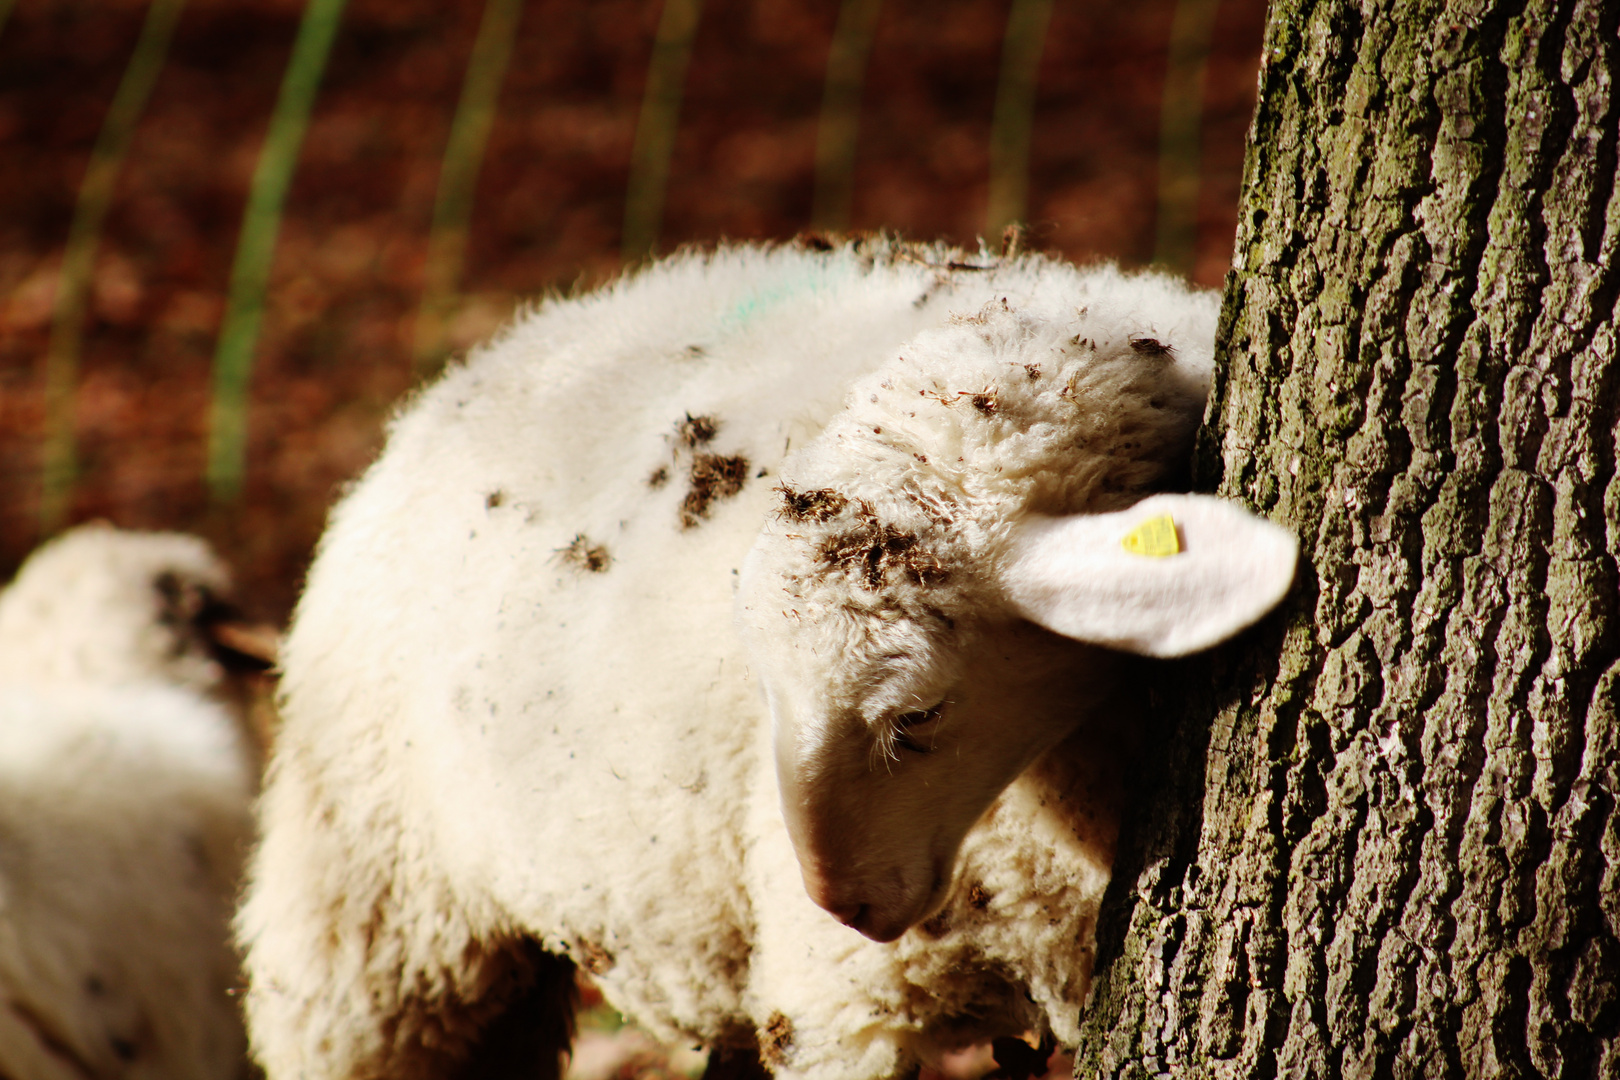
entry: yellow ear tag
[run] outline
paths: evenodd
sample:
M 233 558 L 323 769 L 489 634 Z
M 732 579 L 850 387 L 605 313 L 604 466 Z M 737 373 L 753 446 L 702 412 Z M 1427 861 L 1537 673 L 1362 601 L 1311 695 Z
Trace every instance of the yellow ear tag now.
M 1149 557 L 1166 557 L 1178 554 L 1182 551 L 1177 530 L 1171 515 L 1163 515 L 1144 521 L 1123 538 L 1122 545 L 1126 551 Z

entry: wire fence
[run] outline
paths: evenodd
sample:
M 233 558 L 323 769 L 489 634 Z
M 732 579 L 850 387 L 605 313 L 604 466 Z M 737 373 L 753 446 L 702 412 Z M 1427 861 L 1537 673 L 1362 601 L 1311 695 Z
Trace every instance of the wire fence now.
M 983 236 L 1031 218 L 1031 147 L 1087 135 L 1043 126 L 1042 91 L 1047 82 L 1086 78 L 1048 55 L 1049 28 L 1068 11 L 1051 0 L 1005 0 L 950 8 L 968 35 L 989 27 L 997 55 L 988 138 L 978 147 L 964 144 L 961 131 L 863 131 L 863 122 L 890 116 L 889 101 L 905 104 L 909 89 L 893 75 L 922 16 L 891 0 L 841 0 L 831 18 L 818 84 L 803 214 L 796 227 L 831 229 L 892 224 L 879 213 L 859 211 L 866 148 L 910 137 L 925 152 L 982 162 Z M 248 474 L 255 363 L 267 309 L 291 301 L 271 293 L 283 218 L 297 175 L 312 112 L 320 105 L 334 43 L 344 32 L 345 0 L 306 0 L 248 186 L 215 338 L 206 419 L 205 476 L 213 510 L 227 512 L 242 498 Z M 48 536 L 76 516 L 76 485 L 83 477 L 76 440 L 80 360 L 96 281 L 98 244 L 142 115 L 165 66 L 186 0 L 151 0 L 85 168 L 56 272 L 34 480 L 35 534 Z M 574 4 L 481 0 L 474 39 L 462 57 L 460 84 L 432 187 L 435 195 L 415 279 L 420 285 L 406 351 L 414 378 L 429 376 L 464 340 L 453 328 L 478 301 L 462 292 L 467 274 L 478 258 L 473 237 L 483 216 L 491 229 L 525 228 L 508 207 L 480 207 L 480 175 L 497 125 L 521 121 L 499 104 L 524 18 L 578 19 Z M 695 182 L 681 153 L 683 100 L 704 71 L 693 68 L 694 46 L 702 34 L 734 35 L 745 7 L 705 11 L 703 0 L 619 0 L 623 14 L 638 15 L 651 28 L 624 184 L 618 265 L 632 264 L 668 247 L 666 213 L 674 181 Z M 1156 8 L 1162 51 L 1136 93 L 1159 97 L 1152 258 L 1177 272 L 1192 273 L 1198 253 L 1203 86 L 1220 0 L 1166 0 Z M 736 205 L 747 208 L 752 175 L 769 173 L 772 142 L 764 138 L 763 150 L 739 151 Z M 565 107 L 625 109 L 628 86 L 609 85 L 598 101 Z M 0 52 L 25 21 L 0 0 Z M 704 108 L 728 91 L 743 99 L 770 89 L 758 82 L 705 92 Z M 518 72 L 569 61 L 529 53 L 516 58 Z M 1245 59 L 1258 50 L 1258 1 L 1249 4 L 1256 39 L 1239 47 Z M 950 92 L 967 93 L 947 72 L 936 81 Z M 784 71 L 781 82 L 804 81 L 803 73 Z M 1046 214 L 1062 210 L 1061 200 L 1047 199 Z M 353 132 L 357 149 L 365 142 L 363 124 Z M 548 208 L 535 217 L 566 215 L 564 209 Z

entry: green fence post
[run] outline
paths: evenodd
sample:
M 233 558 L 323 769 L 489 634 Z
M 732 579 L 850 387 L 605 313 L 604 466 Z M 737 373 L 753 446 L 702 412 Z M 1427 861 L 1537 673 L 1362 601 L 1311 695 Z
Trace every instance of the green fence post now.
M 1213 28 L 1220 0 L 1178 0 L 1173 17 L 1161 109 L 1158 205 L 1154 262 L 1183 275 L 1192 273 L 1196 252 L 1203 81 Z
M 702 0 L 665 0 L 649 65 L 647 81 L 632 150 L 621 253 L 627 264 L 653 253 L 661 228 L 666 189 L 687 68 L 702 8 Z
M 1009 13 L 991 133 L 989 189 L 985 233 L 990 239 L 1000 235 L 1006 227 L 1024 219 L 1027 213 L 1028 168 L 1039 67 L 1052 8 L 1052 0 L 1014 0 Z
M 847 229 L 852 213 L 855 165 L 863 84 L 882 0 L 843 0 L 830 46 L 815 152 L 815 182 L 812 210 L 812 226 L 832 230 Z
M 431 376 L 444 361 L 446 325 L 453 309 L 462 272 L 476 186 L 523 5 L 523 0 L 487 0 L 468 62 L 458 106 L 451 127 L 442 164 L 424 268 L 424 289 L 416 323 L 413 348 L 413 365 L 419 377 Z
M 215 505 L 232 504 L 240 495 L 245 475 L 247 394 L 269 275 L 283 207 L 315 97 L 345 5 L 345 0 L 309 0 L 303 15 L 252 182 L 230 278 L 229 294 L 215 355 L 207 478 Z
M 97 247 L 116 183 L 136 127 L 162 69 L 185 0 L 151 0 L 140 33 L 94 145 L 77 200 L 59 272 L 45 366 L 45 434 L 42 457 L 39 523 L 42 537 L 55 533 L 66 522 L 77 472 L 74 405 L 84 327 Z M 0 0 L 0 28 L 10 10 L 10 0 Z

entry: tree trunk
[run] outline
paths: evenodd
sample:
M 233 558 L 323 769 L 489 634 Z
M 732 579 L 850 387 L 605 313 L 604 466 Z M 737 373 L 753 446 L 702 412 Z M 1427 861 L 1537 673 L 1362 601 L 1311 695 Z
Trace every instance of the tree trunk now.
M 1097 975 L 1077 1077 L 1620 1077 L 1620 619 L 1616 248 L 1620 245 L 1613 76 L 1620 53 L 1620 4 L 1594 0 L 1518 4 L 1280 0 L 1273 5 L 1221 337 L 1226 346 L 1196 467 L 1202 486 L 1246 501 L 1300 533 L 1303 569 L 1283 612 L 1237 643 L 1163 672 L 1155 755 L 1142 763 L 1100 935 Z

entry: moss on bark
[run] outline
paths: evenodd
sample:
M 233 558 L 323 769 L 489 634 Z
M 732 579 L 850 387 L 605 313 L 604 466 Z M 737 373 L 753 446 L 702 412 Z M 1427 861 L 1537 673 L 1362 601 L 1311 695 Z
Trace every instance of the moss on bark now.
M 1298 529 L 1306 566 L 1282 613 L 1237 643 L 1165 671 L 1159 755 L 1143 762 L 1100 935 L 1098 974 L 1076 1076 L 1349 1077 L 1620 1076 L 1620 568 L 1620 363 L 1615 362 L 1620 222 L 1613 77 L 1620 59 L 1620 6 L 1588 2 L 1358 4 L 1278 0 L 1270 17 L 1236 250 L 1222 321 L 1223 359 L 1196 466 L 1201 482 Z

